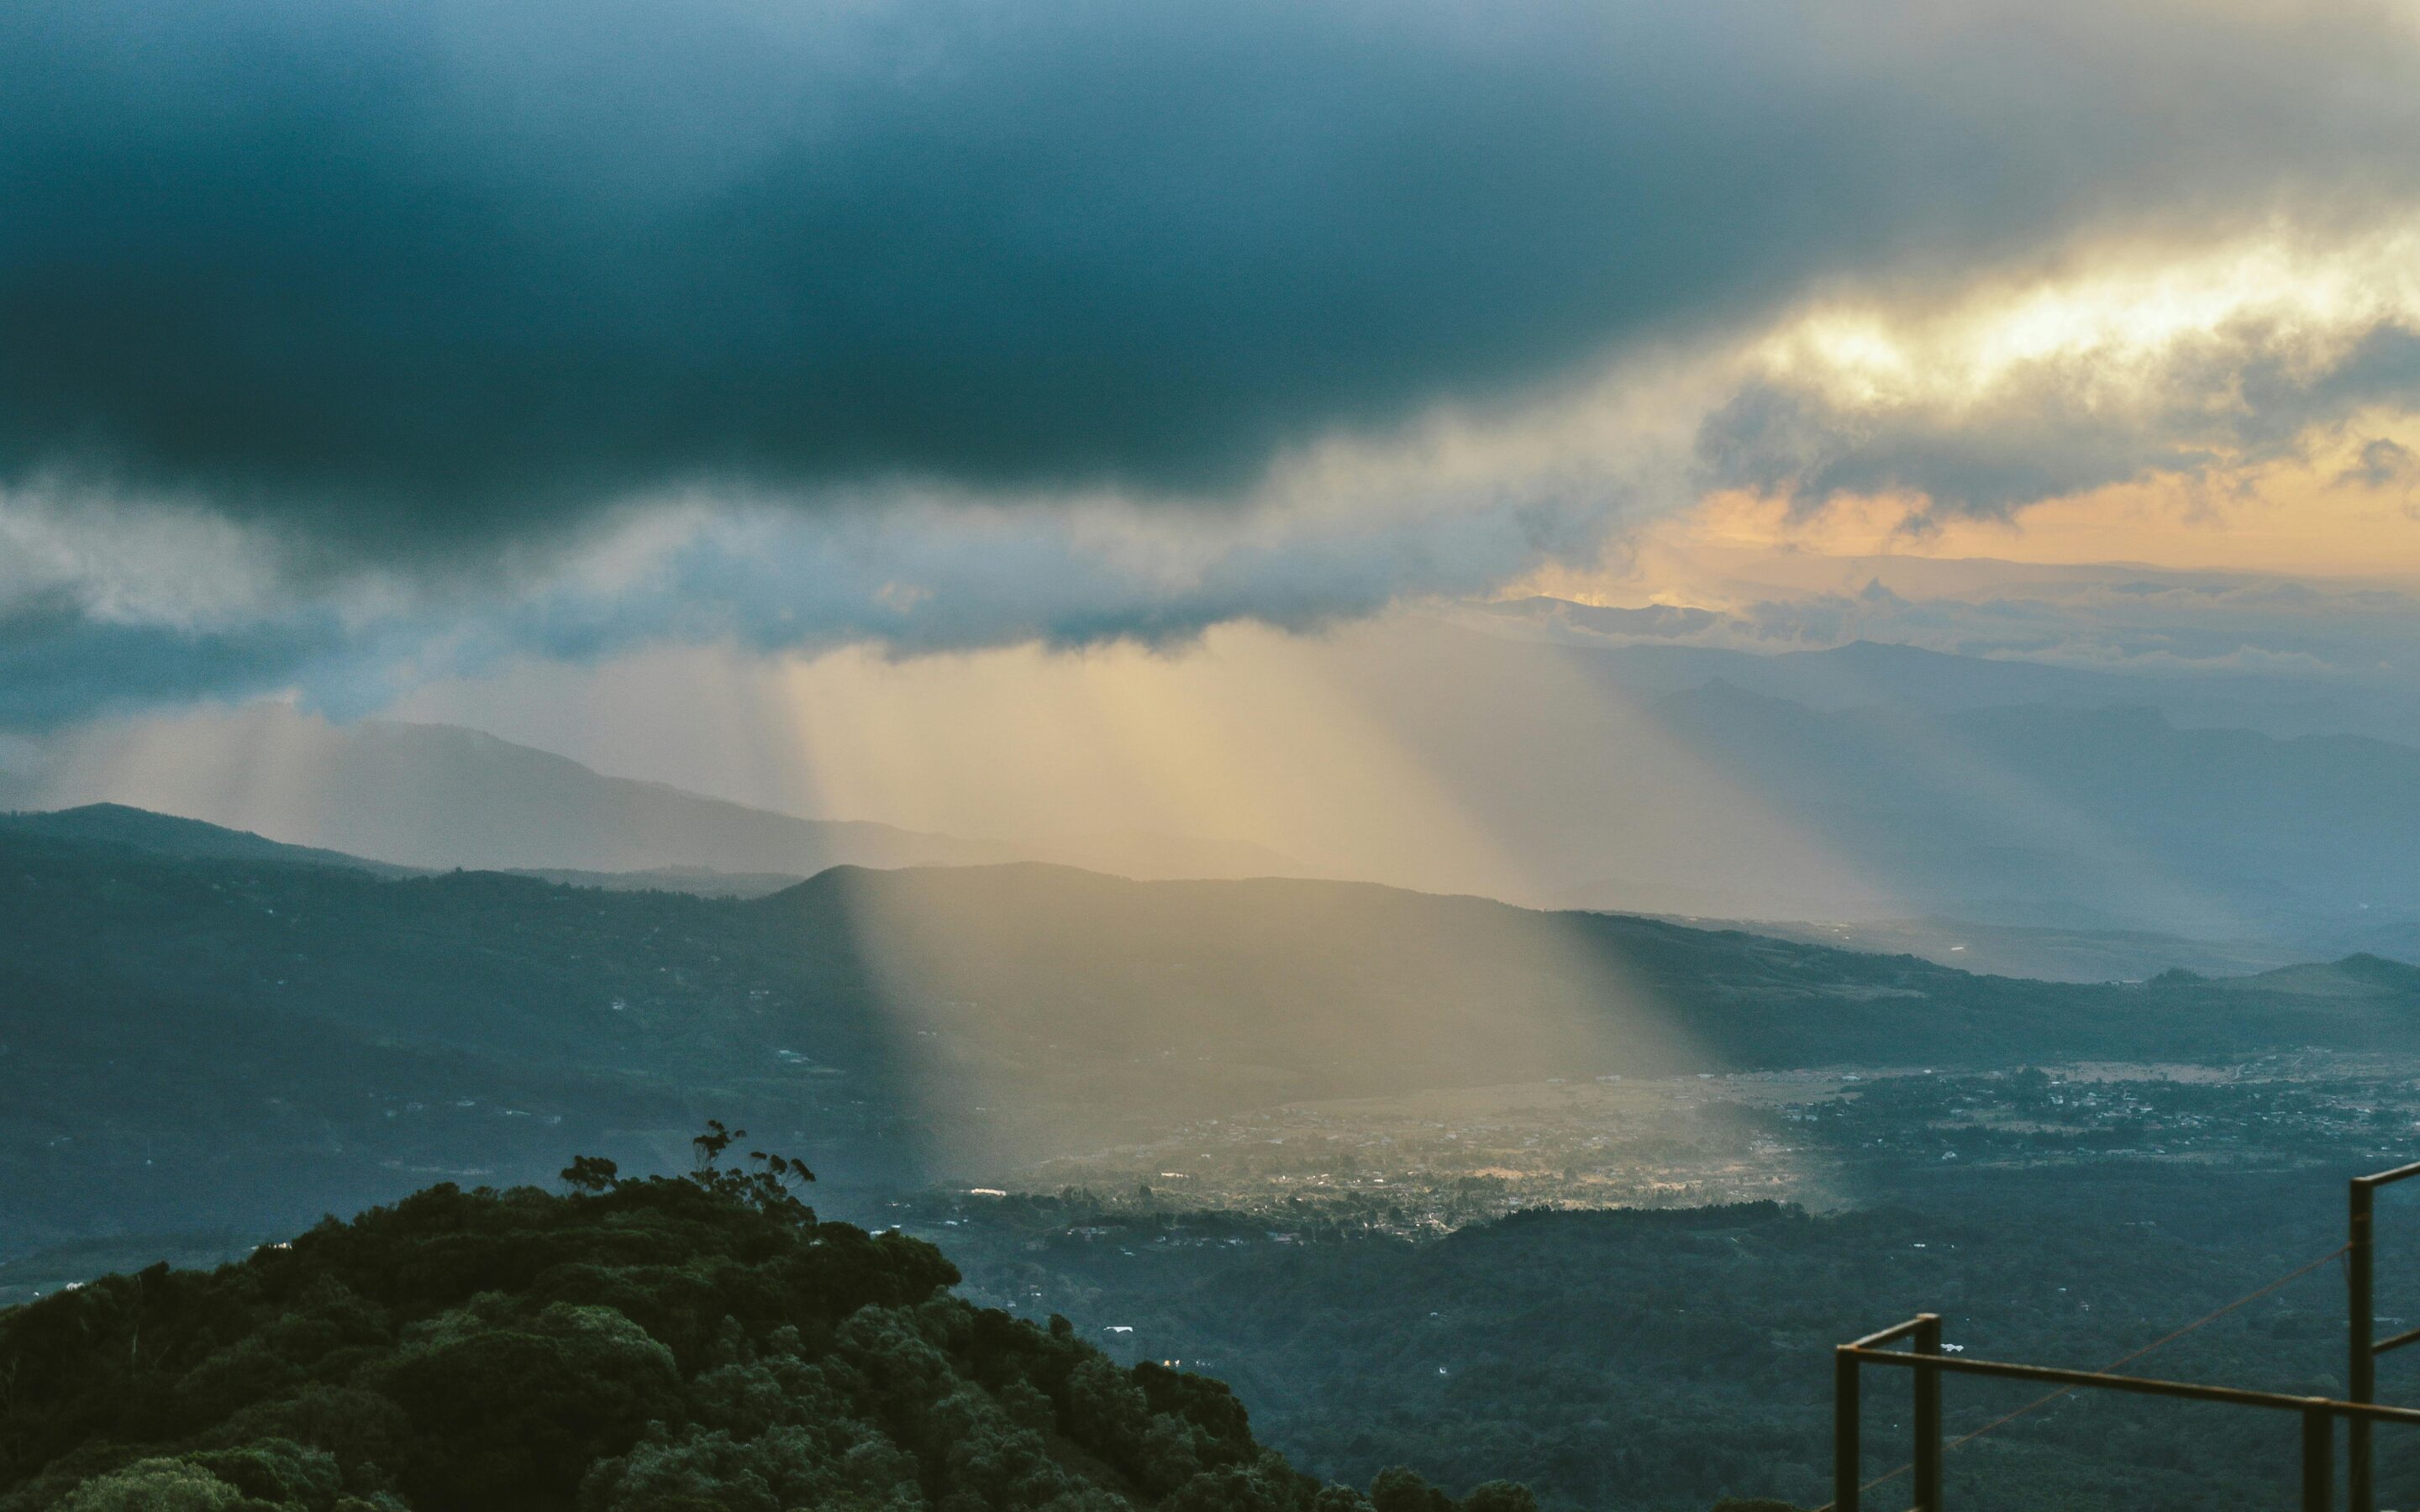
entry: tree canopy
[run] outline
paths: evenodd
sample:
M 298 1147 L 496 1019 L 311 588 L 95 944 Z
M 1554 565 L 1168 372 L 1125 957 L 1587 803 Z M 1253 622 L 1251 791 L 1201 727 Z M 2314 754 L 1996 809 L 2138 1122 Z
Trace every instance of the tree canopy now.
M 714 1126 L 698 1142 L 699 1168 L 689 1177 L 624 1179 L 609 1162 L 582 1157 L 564 1171 L 566 1193 L 435 1186 L 207 1273 L 153 1266 L 0 1313 L 0 1512 L 784 1512 L 798 1508 L 1213 1512 L 1520 1512 L 1534 1504 L 1520 1488 L 1492 1483 L 1457 1504 L 1408 1471 L 1388 1471 L 1367 1495 L 1306 1477 L 1254 1440 L 1244 1408 L 1222 1383 L 1153 1365 L 1119 1368 L 1057 1318 L 1042 1327 L 952 1295 L 959 1273 L 927 1242 L 820 1220 L 797 1194 L 805 1167 L 758 1151 L 736 1167 L 721 1159 L 744 1133 Z

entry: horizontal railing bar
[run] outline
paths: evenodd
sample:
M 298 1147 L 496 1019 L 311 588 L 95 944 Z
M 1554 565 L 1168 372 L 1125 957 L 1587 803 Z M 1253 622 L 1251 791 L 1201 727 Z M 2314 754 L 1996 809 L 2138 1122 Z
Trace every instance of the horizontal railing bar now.
M 2420 1163 L 2413 1163 L 2382 1172 L 2352 1179 L 2356 1184 L 2373 1187 L 2392 1183 L 2420 1176 Z
M 2420 1410 L 2134 1377 L 1948 1356 L 1893 1351 L 1851 1345 L 1838 1348 L 1864 1362 L 1987 1377 L 2012 1379 L 2297 1412 L 2319 1409 L 2342 1417 L 2420 1425 Z
M 2415 1328 L 2371 1344 L 2372 1354 L 2383 1353 L 2420 1341 L 2420 1328 Z
M 1913 1335 L 1922 1324 L 1925 1319 L 1916 1318 L 1866 1335 L 1842 1347 L 1854 1350 L 1873 1349 Z

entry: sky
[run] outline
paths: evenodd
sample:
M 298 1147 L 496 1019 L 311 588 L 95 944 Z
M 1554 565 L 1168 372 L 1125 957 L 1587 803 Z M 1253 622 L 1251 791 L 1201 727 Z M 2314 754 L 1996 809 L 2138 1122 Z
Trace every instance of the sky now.
M 1542 594 L 1658 614 L 1638 635 L 1775 651 L 1870 638 L 2073 664 L 2381 673 L 2412 643 L 2420 549 L 2420 8 L 2409 3 L 1774 3 L 889 0 L 376 4 L 368 0 L 23 0 L 1 35 L 0 744 L 269 698 L 325 718 L 450 717 L 756 800 L 1014 830 L 1041 817 L 978 808 L 947 763 L 904 797 L 901 753 L 981 729 L 1061 792 L 1099 791 L 1078 774 L 1145 766 L 1171 825 L 1233 810 L 1297 743 L 1241 755 L 1224 731 L 1295 704 L 1337 767 L 1415 791 L 1334 686 L 1339 643 L 1458 605 Z M 680 737 L 719 724 L 784 744 L 778 782 Z

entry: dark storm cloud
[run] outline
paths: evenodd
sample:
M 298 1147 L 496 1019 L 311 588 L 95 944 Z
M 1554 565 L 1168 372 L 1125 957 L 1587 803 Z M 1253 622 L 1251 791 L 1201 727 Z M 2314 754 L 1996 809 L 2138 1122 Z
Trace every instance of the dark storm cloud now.
M 118 710 L 206 698 L 238 698 L 279 688 L 319 662 L 341 641 L 334 624 L 319 616 L 215 630 L 197 630 L 156 624 L 111 622 L 62 598 L 20 605 L 0 614 L 0 730 L 39 730 Z
M 1477 594 L 1546 563 L 1592 555 L 1613 517 L 1601 492 L 1398 500 L 1374 516 L 1206 532 L 1171 542 L 1148 520 L 1073 517 L 1067 511 L 929 507 L 835 516 L 765 507 L 722 510 L 647 552 L 641 567 L 595 577 L 579 570 L 545 574 L 509 593 L 468 592 L 440 581 L 402 594 L 325 595 L 285 604 L 274 594 L 205 612 L 132 619 L 91 588 L 25 591 L 0 606 L 0 732 L 37 730 L 154 704 L 291 692 L 308 708 L 344 718 L 369 713 L 428 678 L 477 676 L 518 656 L 592 663 L 648 645 L 720 643 L 751 653 L 814 653 L 870 641 L 906 656 L 1028 643 L 1066 650 L 1119 640 L 1173 648 L 1219 625 L 1245 619 L 1302 632 L 1381 610 L 1399 597 Z
M 2403 192 L 2415 167 L 2410 39 L 2381 13 L 2088 5 L 1442 4 L 1308 0 L 805 5 L 17 0 L 0 32 L 0 481 L 73 480 L 194 500 L 362 552 L 413 551 L 539 528 L 647 487 L 703 482 L 789 490 L 866 474 L 933 475 L 980 486 L 1099 483 L 1187 494 L 1234 489 L 1281 444 L 1539 380 L 1622 340 L 1744 315 L 1823 278 L 1887 268 L 1908 277 L 2040 246 L 2090 222 L 2195 224 L 2288 207 L 2317 215 Z
M 2111 395 L 2097 383 L 2098 355 L 2038 363 L 2003 380 L 1985 402 L 1863 406 L 1838 401 L 1818 387 L 1773 378 L 1749 382 L 1701 424 L 1697 444 L 1707 483 L 1785 498 L 1806 509 L 1846 496 L 1911 493 L 1939 514 L 2006 517 L 2030 504 L 2157 475 L 2196 478 L 2301 454 L 2315 434 L 2371 405 L 2407 410 L 2420 406 L 2420 332 L 2392 320 L 2376 325 L 2340 352 L 2315 362 L 2265 324 L 2247 324 L 2179 344 L 2135 393 Z M 2389 476 L 2400 446 L 2381 440 L 2363 454 L 2366 472 Z

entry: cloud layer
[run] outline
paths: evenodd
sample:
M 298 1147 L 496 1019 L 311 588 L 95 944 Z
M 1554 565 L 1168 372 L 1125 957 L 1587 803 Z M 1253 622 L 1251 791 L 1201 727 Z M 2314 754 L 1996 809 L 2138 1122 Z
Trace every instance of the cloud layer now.
M 868 640 L 908 654 L 1011 643 L 1171 642 L 1238 618 L 1305 629 L 1414 597 L 1482 594 L 1550 563 L 1590 563 L 1625 520 L 1713 484 L 1801 500 L 1895 490 L 1978 515 L 2157 472 L 2190 477 L 2295 451 L 2310 428 L 2420 398 L 2420 297 L 2299 309 L 2252 297 L 2138 349 L 2054 343 L 1962 387 L 1881 386 L 1838 353 L 1797 364 L 1755 356 L 1844 301 L 1918 332 L 1981 286 L 2061 278 L 2114 248 L 2189 248 L 2291 228 L 2298 246 L 2366 245 L 2336 279 L 2360 286 L 2413 259 L 2375 227 L 2420 222 L 2420 25 L 2397 6 L 1867 0 L 1373 5 L 1367 0 L 860 0 L 826 7 L 733 1 L 24 0 L 0 33 L 0 727 L 41 726 L 144 703 L 286 689 L 341 712 L 520 654 L 590 659 L 664 640 L 791 651 Z M 2342 447 L 2347 485 L 2391 491 L 2412 476 L 2408 446 L 2379 433 Z M 1907 372 L 1957 369 L 1917 344 Z
M 1829 278 L 1918 277 L 2039 250 L 2083 227 L 2221 223 L 2290 205 L 2319 215 L 2404 193 L 2416 174 L 2411 29 L 2389 8 L 1824 4 L 1371 5 L 1350 0 L 990 3 L 371 4 L 369 0 L 28 0 L 0 39 L 0 482 L 100 481 L 123 493 L 185 499 L 373 556 L 495 540 L 669 486 L 721 484 L 835 502 L 830 482 L 901 473 L 980 486 L 1113 486 L 1144 493 L 1234 493 L 1286 444 L 1545 381 L 1619 343 L 1753 315 Z
M 205 602 L 189 602 L 160 557 L 193 548 L 180 520 L 114 526 L 114 537 L 150 536 L 145 547 L 88 562 L 56 547 L 80 537 L 40 508 L 0 498 L 0 541 L 49 543 L 54 559 L 12 593 L 1 576 L 0 729 L 39 729 L 155 704 L 294 690 L 309 706 L 345 717 L 371 712 L 427 679 L 477 675 L 520 655 L 587 663 L 656 644 L 723 644 L 751 654 L 819 651 L 869 640 L 908 656 L 1025 643 L 1073 649 L 1116 640 L 1168 646 L 1238 619 L 1302 631 L 1380 610 L 1401 596 L 1475 594 L 1551 561 L 1591 556 L 1618 514 L 1606 495 L 1522 491 L 1494 497 L 1391 495 L 1363 509 L 1171 522 L 1124 505 L 988 505 L 900 501 L 830 515 L 769 505 L 693 504 L 655 512 L 521 579 L 341 578 L 312 587 L 267 576 Z M 239 546 L 219 551 L 240 580 L 247 553 Z
M 1986 394 L 1943 401 L 1845 399 L 1817 384 L 1759 377 L 1747 382 L 1701 428 L 1699 444 L 1710 484 L 1788 499 L 1802 509 L 1816 509 L 1842 497 L 1901 495 L 1922 500 L 1927 512 L 2009 517 L 2025 506 L 2157 475 L 2198 481 L 2304 455 L 2313 435 L 2376 407 L 2408 414 L 2420 400 L 2420 328 L 2390 318 L 2366 326 L 2339 349 L 2302 362 L 2297 342 L 2260 323 L 2246 323 L 2180 340 L 2151 365 L 2124 374 L 2122 392 L 2112 393 L 2100 352 L 2062 354 L 2000 376 Z M 2381 488 L 2397 480 L 2405 448 L 2383 438 L 2368 440 L 2347 480 Z

